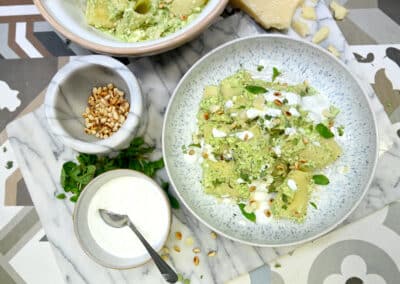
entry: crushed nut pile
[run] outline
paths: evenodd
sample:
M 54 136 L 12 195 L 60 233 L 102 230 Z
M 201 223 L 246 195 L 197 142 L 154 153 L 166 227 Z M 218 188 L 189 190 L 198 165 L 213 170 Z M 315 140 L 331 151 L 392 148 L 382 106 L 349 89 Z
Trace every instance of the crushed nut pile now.
M 85 120 L 85 133 L 92 135 L 94 135 L 99 138 L 104 139 L 109 137 L 119 129 L 126 119 L 130 108 L 129 102 L 124 98 L 124 92 L 122 92 L 111 83 L 106 86 L 94 88 L 92 89 L 92 93 L 88 99 L 88 107 L 86 107 L 85 111 L 82 115 Z

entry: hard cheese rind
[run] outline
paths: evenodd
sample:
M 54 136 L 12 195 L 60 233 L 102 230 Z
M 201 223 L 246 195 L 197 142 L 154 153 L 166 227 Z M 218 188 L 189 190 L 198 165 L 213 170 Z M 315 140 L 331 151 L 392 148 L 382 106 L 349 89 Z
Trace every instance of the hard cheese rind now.
M 302 2 L 302 0 L 232 0 L 231 3 L 234 7 L 238 7 L 247 13 L 251 16 L 260 24 L 267 29 L 271 28 L 284 29 L 289 29 L 294 13 L 296 9 Z

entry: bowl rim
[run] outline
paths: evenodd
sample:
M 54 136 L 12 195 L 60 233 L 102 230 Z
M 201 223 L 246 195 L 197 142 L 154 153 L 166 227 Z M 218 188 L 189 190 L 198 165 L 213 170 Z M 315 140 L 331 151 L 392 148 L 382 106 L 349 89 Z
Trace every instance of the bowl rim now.
M 50 81 L 46 91 L 44 103 L 46 119 L 53 133 L 61 139 L 63 143 L 78 151 L 88 153 L 104 153 L 112 151 L 116 149 L 123 144 L 129 135 L 136 132 L 143 112 L 143 101 L 141 89 L 136 76 L 123 64 L 117 60 L 105 55 L 90 55 L 78 57 L 70 61 L 56 72 Z M 101 66 L 114 71 L 126 84 L 128 89 L 130 101 L 130 109 L 126 119 L 119 130 L 108 138 L 102 140 L 98 140 L 90 142 L 75 138 L 69 132 L 65 130 L 58 119 L 56 119 L 55 102 L 57 99 L 57 93 L 59 85 L 64 79 L 74 72 L 90 65 Z M 129 132 L 120 132 L 123 126 Z
M 96 177 L 87 184 L 81 194 L 84 195 L 88 188 L 90 186 L 97 180 L 105 175 L 113 174 L 114 172 L 118 172 L 125 173 L 125 176 L 139 177 L 148 181 L 154 185 L 157 190 L 161 193 L 163 199 L 167 206 L 168 222 L 168 229 L 160 247 L 160 251 L 164 247 L 168 240 L 172 227 L 172 211 L 170 203 L 166 194 L 156 182 L 151 178 L 138 171 L 127 169 L 117 169 L 105 172 Z M 72 216 L 73 221 L 74 233 L 78 241 L 80 246 L 85 253 L 87 255 L 93 260 L 97 263 L 105 267 L 113 269 L 121 270 L 125 270 L 139 267 L 153 260 L 152 259 L 151 256 L 147 253 L 148 258 L 136 264 L 127 266 L 114 266 L 102 261 L 91 254 L 90 249 L 86 248 L 82 240 L 81 235 L 77 232 L 79 231 L 77 219 L 77 213 L 79 209 L 82 205 L 82 198 L 78 198 L 78 200 L 74 208 Z
M 351 78 L 356 82 L 367 102 L 368 109 L 373 122 L 373 128 L 375 135 L 375 146 L 374 157 L 370 174 L 370 176 L 364 188 L 362 193 L 347 213 L 337 221 L 320 232 L 312 236 L 300 240 L 277 244 L 269 244 L 247 241 L 228 235 L 204 220 L 190 207 L 182 196 L 179 190 L 175 190 L 180 200 L 193 215 L 205 225 L 212 230 L 225 237 L 243 244 L 261 247 L 282 247 L 302 244 L 318 238 L 326 234 L 331 231 L 344 221 L 358 206 L 365 196 L 372 181 L 375 174 L 379 153 L 379 136 L 376 117 L 367 94 L 364 84 L 361 83 L 360 79 L 351 72 L 345 64 L 336 57 L 318 45 L 316 45 L 302 39 L 296 39 L 286 35 L 274 34 L 259 34 L 235 39 L 225 43 L 215 48 L 199 59 L 184 75 L 179 82 L 169 100 L 164 117 L 162 132 L 162 150 L 165 162 L 165 168 L 170 181 L 174 188 L 177 189 L 169 169 L 169 164 L 165 155 L 166 151 L 166 131 L 165 131 L 170 108 L 180 87 L 192 71 L 210 56 L 220 50 L 239 42 L 261 38 L 268 39 L 272 39 L 276 38 L 301 43 L 318 50 L 331 58 L 341 65 Z
M 32 0 L 44 18 L 60 33 L 67 38 L 88 49 L 101 53 L 108 54 L 112 54 L 120 56 L 128 55 L 133 56 L 153 55 L 173 49 L 193 39 L 209 26 L 216 17 L 222 13 L 229 0 L 217 0 L 219 1 L 215 8 L 208 14 L 196 25 L 179 34 L 177 34 L 181 29 L 172 34 L 172 35 L 176 34 L 171 39 L 162 42 L 150 44 L 146 46 L 136 47 L 112 47 L 101 44 L 98 44 L 92 41 L 86 39 L 70 31 L 60 24 L 57 19 L 50 14 L 42 2 L 44 0 Z

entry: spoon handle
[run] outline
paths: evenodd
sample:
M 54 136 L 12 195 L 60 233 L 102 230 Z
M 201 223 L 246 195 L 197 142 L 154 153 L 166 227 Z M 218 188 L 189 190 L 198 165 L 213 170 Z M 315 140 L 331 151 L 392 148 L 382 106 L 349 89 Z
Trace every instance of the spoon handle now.
M 134 232 L 145 247 L 148 252 L 158 268 L 165 280 L 170 283 L 175 283 L 178 281 L 178 277 L 174 270 L 166 263 L 152 247 L 146 240 L 139 231 L 132 223 L 133 222 L 128 222 L 128 225 L 130 229 Z

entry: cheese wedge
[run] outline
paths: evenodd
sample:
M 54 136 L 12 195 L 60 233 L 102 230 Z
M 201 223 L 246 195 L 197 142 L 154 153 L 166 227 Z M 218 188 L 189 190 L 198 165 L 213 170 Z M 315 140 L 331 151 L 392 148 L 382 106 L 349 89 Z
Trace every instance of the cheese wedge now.
M 329 35 L 330 30 L 329 29 L 328 27 L 324 26 L 314 34 L 312 41 L 313 43 L 318 44 L 326 39 Z
M 308 6 L 304 5 L 302 8 L 302 12 L 301 16 L 305 19 L 314 20 L 316 20 L 316 12 L 314 7 L 310 6 Z
M 302 2 L 302 0 L 231 0 L 232 7 L 233 6 L 241 9 L 247 13 L 252 17 L 261 25 L 266 29 L 272 28 L 283 29 L 289 29 L 294 13 L 296 9 Z
M 310 34 L 309 26 L 303 21 L 299 20 L 293 20 L 292 24 L 292 28 L 302 37 L 305 37 Z
M 331 8 L 334 14 L 334 18 L 337 20 L 343 20 L 346 16 L 348 12 L 348 10 L 344 7 L 337 3 L 336 1 L 332 1 L 330 4 L 330 8 Z

